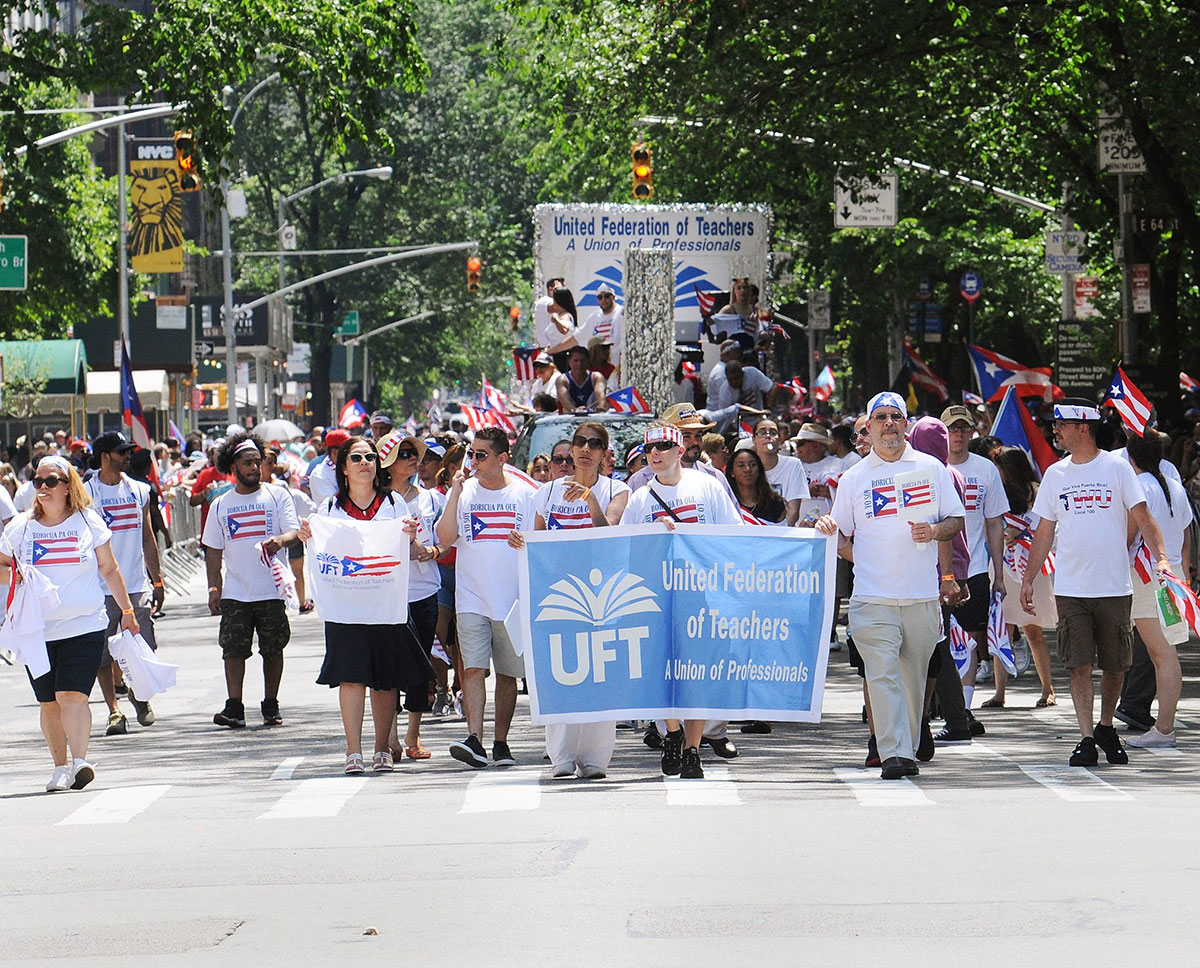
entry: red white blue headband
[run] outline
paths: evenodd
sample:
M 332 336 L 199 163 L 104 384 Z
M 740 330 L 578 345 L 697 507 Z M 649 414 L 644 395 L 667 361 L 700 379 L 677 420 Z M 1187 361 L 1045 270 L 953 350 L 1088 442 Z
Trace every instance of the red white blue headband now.
M 681 448 L 685 446 L 681 431 L 675 426 L 668 425 L 666 426 L 652 426 L 647 429 L 645 435 L 645 444 L 651 444 L 660 441 L 669 441 Z

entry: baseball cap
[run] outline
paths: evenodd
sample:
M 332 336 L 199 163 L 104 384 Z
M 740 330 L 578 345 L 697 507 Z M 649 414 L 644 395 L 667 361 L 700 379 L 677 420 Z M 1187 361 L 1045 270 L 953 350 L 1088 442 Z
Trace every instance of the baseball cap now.
M 333 429 L 326 432 L 324 439 L 324 443 L 327 450 L 332 450 L 337 448 L 349 440 L 351 435 L 348 431 L 341 429 Z
M 942 423 L 949 428 L 955 423 L 961 421 L 965 421 L 969 426 L 974 427 L 974 419 L 970 410 L 964 405 L 959 404 L 957 405 L 952 405 L 944 409 L 940 418 Z
M 136 444 L 126 438 L 124 434 L 118 431 L 110 431 L 97 436 L 93 442 L 93 453 L 97 455 L 104 453 L 118 453 L 130 451 L 136 448 Z

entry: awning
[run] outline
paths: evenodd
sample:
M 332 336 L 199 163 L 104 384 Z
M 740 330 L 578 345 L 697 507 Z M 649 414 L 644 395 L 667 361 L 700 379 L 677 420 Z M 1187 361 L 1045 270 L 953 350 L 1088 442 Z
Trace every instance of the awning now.
M 122 411 L 120 392 L 120 371 L 93 371 L 87 373 L 86 381 L 87 391 L 87 413 L 96 413 L 103 411 L 111 413 Z M 167 371 L 160 369 L 133 371 L 134 385 L 143 409 L 162 409 L 169 406 L 170 394 Z
M 83 340 L 30 340 L 26 341 L 0 341 L 0 356 L 4 361 L 5 380 L 28 379 L 46 380 L 43 394 L 71 396 L 83 393 L 87 361 Z

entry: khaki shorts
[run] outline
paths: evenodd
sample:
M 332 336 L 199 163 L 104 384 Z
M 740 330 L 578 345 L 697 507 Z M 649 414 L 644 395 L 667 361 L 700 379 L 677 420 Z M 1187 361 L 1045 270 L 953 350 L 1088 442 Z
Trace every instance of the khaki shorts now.
M 1131 571 L 1131 577 L 1134 590 L 1131 611 L 1131 620 L 1152 619 L 1158 621 L 1167 643 L 1176 646 L 1186 643 L 1189 637 L 1189 627 L 1186 620 L 1169 627 L 1163 626 L 1159 617 L 1157 591 L 1160 586 L 1157 582 L 1143 583 L 1135 571 Z
M 459 648 L 464 668 L 476 668 L 487 669 L 492 666 L 497 674 L 515 678 L 524 677 L 525 671 L 522 658 L 516 655 L 503 623 L 476 613 L 459 612 L 456 616 Z
M 1130 613 L 1132 595 L 1111 597 L 1087 598 L 1055 596 L 1058 613 L 1057 634 L 1057 650 L 1059 659 L 1069 668 L 1098 666 L 1105 672 L 1124 672 L 1130 667 L 1132 660 L 1132 624 Z

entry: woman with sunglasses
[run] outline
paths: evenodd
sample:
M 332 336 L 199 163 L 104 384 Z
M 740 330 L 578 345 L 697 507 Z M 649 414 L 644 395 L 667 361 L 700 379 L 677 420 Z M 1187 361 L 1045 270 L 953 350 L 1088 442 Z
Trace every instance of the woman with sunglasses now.
M 366 614 L 360 624 L 325 622 L 326 655 L 316 682 L 339 689 L 339 702 L 347 748 L 343 772 L 350 776 L 366 772 L 361 747 L 367 688 L 370 689 L 374 739 L 372 770 L 376 773 L 393 772 L 394 763 L 389 744 L 396 717 L 396 688 L 432 678 L 432 667 L 413 637 L 405 634 L 405 626 L 377 624 Z M 337 493 L 320 504 L 316 513 L 343 520 L 382 521 L 406 518 L 407 506 L 390 495 L 384 479 L 378 472 L 378 456 L 373 441 L 355 435 L 338 447 L 335 463 Z M 313 536 L 308 520 L 302 522 L 298 536 L 307 543 Z M 416 528 L 414 524 L 409 530 L 410 557 Z
M 105 605 L 105 586 L 122 610 L 120 628 L 138 634 L 139 628 L 131 601 L 112 550 L 111 533 L 94 510 L 76 470 L 61 456 L 47 455 L 41 459 L 32 478 L 35 496 L 32 509 L 11 519 L 0 540 L 0 580 L 21 582 L 23 573 L 35 568 L 56 586 L 61 605 L 43 619 L 49 672 L 30 680 L 40 707 L 41 729 L 55 764 L 46 792 L 84 789 L 95 777 L 95 769 L 86 759 L 91 722 L 88 700 L 101 661 L 108 621 Z
M 410 620 L 401 633 L 408 638 L 431 660 L 438 621 L 438 594 L 441 582 L 437 559 L 440 552 L 433 529 L 445 502 L 440 493 L 420 487 L 415 482 L 418 467 L 425 454 L 426 444 L 415 437 L 394 431 L 379 443 L 380 464 L 389 477 L 391 494 L 406 507 L 408 516 L 418 522 L 409 574 L 408 608 Z M 432 754 L 421 746 L 419 733 L 422 714 L 434 710 L 432 690 L 437 680 L 431 675 L 428 679 L 407 685 L 404 706 L 408 713 L 404 752 L 411 759 L 428 760 Z M 401 750 L 393 724 L 390 746 L 394 757 L 400 758 Z

